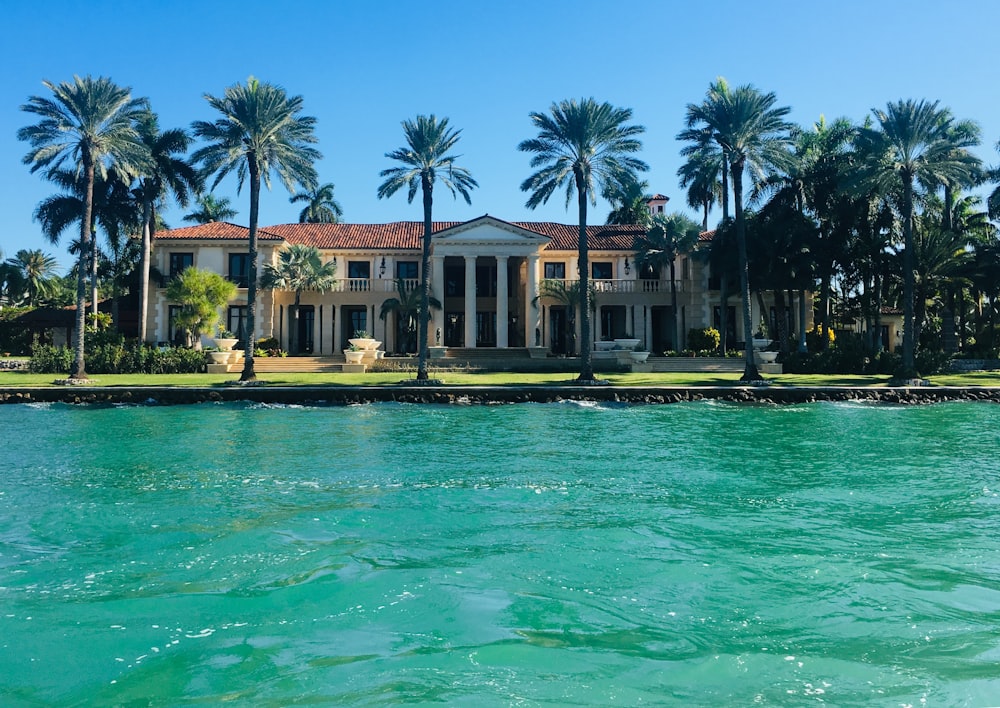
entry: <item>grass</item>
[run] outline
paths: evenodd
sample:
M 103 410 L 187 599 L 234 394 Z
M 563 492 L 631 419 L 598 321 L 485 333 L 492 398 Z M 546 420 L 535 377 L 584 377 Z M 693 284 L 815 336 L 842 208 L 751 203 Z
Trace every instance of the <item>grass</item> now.
M 328 373 L 266 373 L 258 377 L 271 386 L 386 386 L 414 381 L 413 373 L 378 373 L 356 374 Z M 739 373 L 622 373 L 601 375 L 615 386 L 665 386 L 684 387 L 731 386 L 739 385 Z M 95 385 L 118 387 L 157 386 L 190 387 L 220 386 L 238 379 L 237 374 L 179 374 L 171 375 L 105 374 L 92 376 Z M 518 386 L 529 385 L 565 385 L 574 383 L 575 375 L 570 373 L 521 373 L 499 372 L 480 373 L 444 372 L 438 376 L 448 385 Z M 806 386 L 860 387 L 882 387 L 887 385 L 889 376 L 794 374 L 784 374 L 766 377 L 772 385 L 783 387 Z M 1000 371 L 940 375 L 930 377 L 931 384 L 949 386 L 1000 386 Z M 0 371 L 0 387 L 52 386 L 55 379 L 64 377 L 51 374 L 37 374 L 14 371 Z

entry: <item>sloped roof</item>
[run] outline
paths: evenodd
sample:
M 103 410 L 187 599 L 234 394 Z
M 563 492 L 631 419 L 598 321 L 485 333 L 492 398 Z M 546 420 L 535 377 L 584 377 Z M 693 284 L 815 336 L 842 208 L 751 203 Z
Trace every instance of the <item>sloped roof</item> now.
M 157 239 L 168 239 L 185 240 L 189 239 L 202 240 L 249 240 L 249 228 L 227 222 L 211 222 L 209 223 L 157 232 L 154 237 Z M 258 239 L 267 241 L 282 240 L 282 237 L 275 234 L 268 229 L 258 227 Z
M 423 222 L 407 221 L 382 224 L 282 224 L 258 229 L 258 237 L 262 240 L 283 240 L 291 244 L 311 245 L 321 249 L 350 250 L 354 249 L 419 250 L 422 242 Z M 587 227 L 588 249 L 594 251 L 634 250 L 634 239 L 645 232 L 643 227 L 630 225 L 593 225 Z M 206 224 L 163 231 L 156 234 L 156 240 L 247 240 L 248 228 L 224 222 Z M 578 226 L 551 222 L 505 222 L 551 239 L 546 250 L 576 251 L 578 243 Z M 432 229 L 436 233 L 468 222 L 433 222 Z

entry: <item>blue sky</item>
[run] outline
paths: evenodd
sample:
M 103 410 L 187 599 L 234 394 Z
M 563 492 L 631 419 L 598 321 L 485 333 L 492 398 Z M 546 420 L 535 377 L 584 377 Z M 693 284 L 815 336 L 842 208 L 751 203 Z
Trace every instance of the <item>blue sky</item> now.
M 56 247 L 45 241 L 31 216 L 36 203 L 56 190 L 20 162 L 28 147 L 15 139 L 16 129 L 34 121 L 19 109 L 30 95 L 48 95 L 40 81 L 67 81 L 75 74 L 106 75 L 150 100 L 164 127 L 188 127 L 193 120 L 215 120 L 204 98 L 252 75 L 304 96 L 305 113 L 317 117 L 322 161 L 317 165 L 321 182 L 333 182 L 347 222 L 379 222 L 421 219 L 420 204 L 408 204 L 404 193 L 378 201 L 379 171 L 391 165 L 383 154 L 403 144 L 400 121 L 425 112 L 447 117 L 463 132 L 457 151 L 480 185 L 470 206 L 444 192 L 436 192 L 435 219 L 462 220 L 488 213 L 507 220 L 576 221 L 559 196 L 534 212 L 525 208 L 520 183 L 530 173 L 528 156 L 515 150 L 520 141 L 533 135 L 528 112 L 546 110 L 554 100 L 589 96 L 634 110 L 634 121 L 645 126 L 644 153 L 651 189 L 672 197 L 671 207 L 684 208 L 675 173 L 681 162 L 677 140 L 686 104 L 699 101 L 715 76 L 775 92 L 796 122 L 808 126 L 821 115 L 862 120 L 872 109 L 901 98 L 939 100 L 959 117 L 977 120 L 985 141 L 977 152 L 989 164 L 1000 162 L 995 146 L 1000 137 L 1000 94 L 998 88 L 1000 1 L 958 0 L 945 4 L 923 0 L 846 0 L 828 4 L 732 0 L 692 3 L 627 0 L 442 1 L 438 2 L 308 1 L 280 6 L 273 1 L 143 2 L 49 0 L 45 3 L 5 2 L 0 59 L 5 75 L 0 103 L 0 154 L 5 186 L 0 192 L 0 250 L 9 258 L 20 248 L 42 248 L 67 264 L 68 231 Z M 261 196 L 261 224 L 295 222 L 298 210 L 278 182 Z M 227 178 L 215 192 L 232 198 L 240 213 L 234 221 L 246 224 L 249 194 L 236 195 L 235 178 Z M 172 206 L 163 216 L 176 227 L 185 211 Z M 609 207 L 599 202 L 591 221 L 603 222 Z

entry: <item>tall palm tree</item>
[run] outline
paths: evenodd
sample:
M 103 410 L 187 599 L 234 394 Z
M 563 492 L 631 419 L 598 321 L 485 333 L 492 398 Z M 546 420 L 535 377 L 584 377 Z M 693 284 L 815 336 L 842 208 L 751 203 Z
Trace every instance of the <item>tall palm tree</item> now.
M 322 155 L 311 145 L 318 141 L 314 133 L 316 118 L 299 115 L 303 102 L 302 96 L 288 97 L 284 88 L 250 77 L 245 85 L 238 84 L 228 87 L 221 98 L 206 94 L 204 99 L 223 116 L 214 122 L 196 121 L 192 126 L 194 134 L 209 143 L 192 154 L 192 161 L 202 164 L 202 175 L 216 174 L 212 189 L 227 175 L 235 170 L 240 191 L 249 175 L 250 201 L 248 249 L 249 254 L 246 357 L 240 381 L 255 381 L 253 352 L 254 348 L 257 295 L 257 275 L 259 200 L 262 181 L 270 190 L 272 171 L 291 193 L 297 183 L 308 189 L 315 185 L 317 177 L 313 164 Z
M 651 226 L 645 235 L 635 239 L 636 259 L 640 266 L 649 266 L 661 272 L 664 267 L 669 268 L 671 293 L 671 316 L 673 349 L 680 350 L 682 341 L 679 319 L 677 315 L 677 294 L 675 266 L 677 257 L 693 250 L 697 243 L 700 230 L 698 224 L 685 215 L 677 212 L 668 215 L 658 214 L 653 217 Z
M 709 133 L 728 158 L 733 189 L 736 239 L 739 261 L 739 274 L 742 303 L 745 346 L 745 368 L 741 380 L 747 382 L 761 380 L 755 363 L 751 335 L 752 330 L 743 188 L 744 171 L 749 171 L 756 179 L 762 179 L 767 168 L 783 166 L 790 158 L 789 152 L 791 124 L 783 120 L 790 110 L 786 107 L 775 107 L 776 97 L 774 93 L 764 93 L 749 84 L 732 89 L 721 79 L 711 85 L 702 104 L 688 104 L 686 111 L 686 124 L 689 130 L 700 129 Z
M 723 172 L 722 152 L 716 147 L 708 147 L 698 147 L 687 155 L 687 160 L 678 170 L 681 189 L 687 189 L 686 202 L 688 206 L 702 210 L 702 231 L 708 231 L 709 227 L 708 221 L 711 208 L 723 199 L 721 176 Z
M 448 117 L 438 121 L 432 113 L 430 116 L 418 115 L 414 121 L 406 120 L 402 122 L 406 145 L 390 152 L 386 156 L 402 165 L 382 170 L 379 175 L 385 179 L 378 189 L 378 198 L 388 198 L 406 185 L 408 202 L 412 203 L 419 187 L 423 200 L 424 227 L 420 279 L 421 301 L 418 340 L 418 381 L 428 380 L 427 361 L 427 340 L 430 312 L 430 281 L 429 276 L 432 223 L 433 190 L 435 182 L 439 181 L 454 195 L 459 194 L 471 205 L 470 190 L 479 186 L 467 169 L 456 165 L 455 160 L 461 156 L 448 154 L 459 140 L 461 131 L 449 128 Z
M 298 327 L 301 293 L 308 290 L 324 292 L 333 288 L 336 280 L 336 263 L 332 261 L 323 264 L 317 247 L 295 244 L 278 254 L 278 264 L 264 264 L 261 280 L 261 288 L 295 291 L 294 307 L 292 311 L 289 332 L 289 352 L 293 355 L 298 355 Z
M 397 278 L 395 282 L 397 296 L 385 300 L 382 304 L 379 315 L 380 319 L 385 320 L 391 314 L 395 314 L 397 323 L 396 329 L 398 338 L 397 344 L 397 350 L 404 353 L 409 352 L 411 340 L 417 329 L 420 318 L 421 294 L 418 288 L 407 288 L 404 278 Z M 442 308 L 441 302 L 432 296 L 427 300 L 431 309 L 438 310 Z
M 230 206 L 231 200 L 225 197 L 217 198 L 210 193 L 198 196 L 195 201 L 198 207 L 195 211 L 183 217 L 183 221 L 203 224 L 226 221 L 236 216 L 238 212 Z
M 45 253 L 39 249 L 29 250 L 23 249 L 18 251 L 14 257 L 7 260 L 6 264 L 14 270 L 25 291 L 28 305 L 33 307 L 39 305 L 39 299 L 43 297 L 48 293 L 53 277 L 57 274 L 58 264 L 54 256 Z
M 138 121 L 139 133 L 151 157 L 148 168 L 141 173 L 136 194 L 142 204 L 142 239 L 140 256 L 139 341 L 145 341 L 147 334 L 150 257 L 151 242 L 156 223 L 156 205 L 171 192 L 181 207 L 187 207 L 190 192 L 197 192 L 200 186 L 200 180 L 194 168 L 181 155 L 186 154 L 191 141 L 186 131 L 179 129 L 160 131 L 157 116 L 149 110 Z
M 612 225 L 638 225 L 649 226 L 651 215 L 648 203 L 650 198 L 648 182 L 644 180 L 640 181 L 626 177 L 622 183 L 614 182 L 607 186 L 603 196 L 613 207 L 606 220 L 606 224 Z
M 587 231 L 587 203 L 596 204 L 596 193 L 605 191 L 609 185 L 629 179 L 637 181 L 636 173 L 648 170 L 648 165 L 631 155 L 640 151 L 642 145 L 638 137 L 646 130 L 641 125 L 627 124 L 632 117 L 631 109 L 617 108 L 606 102 L 598 103 L 593 97 L 578 101 L 571 99 L 552 104 L 549 113 L 532 112 L 530 118 L 539 135 L 521 142 L 517 149 L 533 154 L 530 167 L 539 169 L 521 184 L 521 191 L 532 192 L 526 204 L 531 210 L 546 202 L 558 188 L 565 188 L 567 209 L 575 191 L 578 207 L 578 250 L 581 290 L 585 303 L 581 313 L 581 371 L 578 381 L 594 381 L 592 355 L 589 274 Z
M 987 200 L 989 217 L 995 220 L 1000 219 L 1000 184 L 990 193 Z M 1000 167 L 994 167 L 988 171 L 987 178 L 991 181 L 1000 183 L 1000 171 Z M 996 149 L 1000 152 L 1000 140 L 996 145 Z
M 290 199 L 290 203 L 305 202 L 306 206 L 299 214 L 299 223 L 338 223 L 344 214 L 340 204 L 334 197 L 334 183 L 326 183 L 309 190 L 294 194 Z
M 42 84 L 53 92 L 53 98 L 31 96 L 21 109 L 40 118 L 38 123 L 18 129 L 17 138 L 29 143 L 31 148 L 23 160 L 33 171 L 44 170 L 47 175 L 65 165 L 71 166 L 84 177 L 84 213 L 81 222 L 81 266 L 78 270 L 76 325 L 74 333 L 75 362 L 70 378 L 86 379 L 84 347 L 86 284 L 83 260 L 90 246 L 94 182 L 97 175 L 103 175 L 111 163 L 124 170 L 135 172 L 146 166 L 149 160 L 148 153 L 138 135 L 135 122 L 146 108 L 146 100 L 132 98 L 129 88 L 117 86 L 107 77 L 75 76 L 73 81 L 56 84 L 46 81 Z
M 914 193 L 921 185 L 962 184 L 980 167 L 980 161 L 964 148 L 977 144 L 971 136 L 953 131 L 953 119 L 948 111 L 938 108 L 938 102 L 901 100 L 887 105 L 886 110 L 872 109 L 880 128 L 861 128 L 861 140 L 870 146 L 870 152 L 883 158 L 867 165 L 863 173 L 869 183 L 887 192 L 901 192 L 904 242 L 903 259 L 903 299 L 904 319 L 902 367 L 898 374 L 898 378 L 911 379 L 919 376 L 915 364 L 916 341 L 914 311 L 915 265 L 913 235 Z

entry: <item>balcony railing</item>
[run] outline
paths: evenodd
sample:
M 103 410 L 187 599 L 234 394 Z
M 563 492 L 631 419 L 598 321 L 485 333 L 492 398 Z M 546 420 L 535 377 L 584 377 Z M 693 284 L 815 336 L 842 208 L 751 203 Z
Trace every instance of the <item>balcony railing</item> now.
M 670 279 L 589 279 L 596 293 L 611 293 L 615 294 L 626 293 L 667 293 L 671 291 Z M 566 288 L 571 288 L 579 281 L 575 279 L 544 279 L 550 282 L 560 283 Z M 677 292 L 684 292 L 683 281 L 677 280 L 675 282 Z

